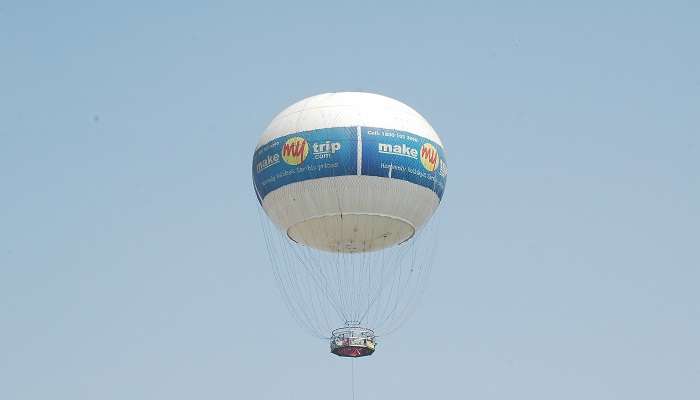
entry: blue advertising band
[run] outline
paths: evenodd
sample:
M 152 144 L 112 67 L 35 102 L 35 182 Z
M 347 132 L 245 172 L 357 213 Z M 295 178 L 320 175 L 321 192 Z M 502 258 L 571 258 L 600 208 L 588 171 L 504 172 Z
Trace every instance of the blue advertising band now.
M 390 129 L 354 126 L 329 128 L 294 133 L 277 138 L 261 146 L 255 151 L 252 168 L 254 186 L 260 203 L 269 193 L 285 185 L 306 180 L 347 175 L 359 175 L 374 176 L 405 180 L 430 189 L 441 199 L 444 192 L 447 174 L 447 166 L 444 150 L 440 145 L 421 136 L 402 131 Z

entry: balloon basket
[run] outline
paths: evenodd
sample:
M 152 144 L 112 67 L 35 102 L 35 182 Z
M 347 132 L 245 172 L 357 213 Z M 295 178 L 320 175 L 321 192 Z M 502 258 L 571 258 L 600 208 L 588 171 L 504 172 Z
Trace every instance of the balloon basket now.
M 349 325 L 345 327 L 337 329 L 333 331 L 330 340 L 330 345 L 331 353 L 341 357 L 350 357 L 354 358 L 368 356 L 374 353 L 376 345 L 376 340 L 374 332 L 372 330 L 358 326 Z

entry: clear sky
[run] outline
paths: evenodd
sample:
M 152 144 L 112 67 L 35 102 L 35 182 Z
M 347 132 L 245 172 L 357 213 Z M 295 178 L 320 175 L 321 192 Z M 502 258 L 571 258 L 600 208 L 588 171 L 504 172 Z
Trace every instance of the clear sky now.
M 398 332 L 382 341 L 375 356 L 355 361 L 356 399 L 700 399 L 700 4 L 696 2 L 587 1 L 583 2 L 421 2 L 233 2 L 47 2 L 0 1 L 0 399 L 350 399 L 350 361 L 329 355 L 327 343 L 309 337 L 291 320 L 277 291 L 264 248 L 249 172 L 254 144 L 271 118 L 284 107 L 306 96 L 328 91 L 367 90 L 395 97 L 421 112 L 440 134 L 448 152 L 450 173 L 442 209 L 441 246 L 428 290 L 414 317 Z

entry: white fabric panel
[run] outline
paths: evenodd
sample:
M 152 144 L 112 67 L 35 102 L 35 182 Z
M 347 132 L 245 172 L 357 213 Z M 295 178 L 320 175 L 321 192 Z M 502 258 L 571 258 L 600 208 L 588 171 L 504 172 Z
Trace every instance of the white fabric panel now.
M 263 201 L 263 207 L 273 223 L 297 242 L 326 251 L 373 251 L 400 243 L 408 239 L 425 224 L 439 204 L 439 199 L 433 191 L 407 181 L 382 177 L 352 175 L 303 181 L 284 186 L 268 194 Z
M 275 117 L 264 132 L 259 141 L 256 148 L 278 137 L 293 133 L 331 127 L 357 126 L 374 127 L 407 131 L 426 138 L 442 145 L 440 138 L 427 121 L 417 112 L 405 104 L 385 96 L 371 93 L 355 92 L 339 92 L 322 94 L 310 97 L 293 104 Z

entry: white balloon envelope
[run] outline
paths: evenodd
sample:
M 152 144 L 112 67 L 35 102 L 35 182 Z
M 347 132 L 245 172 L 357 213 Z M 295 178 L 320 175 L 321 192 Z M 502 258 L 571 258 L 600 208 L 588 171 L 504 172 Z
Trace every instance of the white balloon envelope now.
M 435 242 L 434 229 L 424 229 L 438 206 L 445 189 L 447 170 L 445 154 L 440 138 L 424 118 L 410 107 L 394 99 L 371 93 L 344 92 L 317 95 L 297 102 L 275 117 L 262 135 L 254 154 L 252 169 L 255 192 L 267 217 L 262 220 L 273 268 L 288 306 L 302 326 L 322 337 L 341 323 L 346 326 L 331 336 L 331 350 L 338 355 L 357 356 L 372 354 L 375 344 L 375 333 L 379 327 L 398 326 L 413 303 L 431 265 Z M 419 240 L 423 236 L 430 236 L 429 240 Z M 371 324 L 373 329 L 359 328 Z

